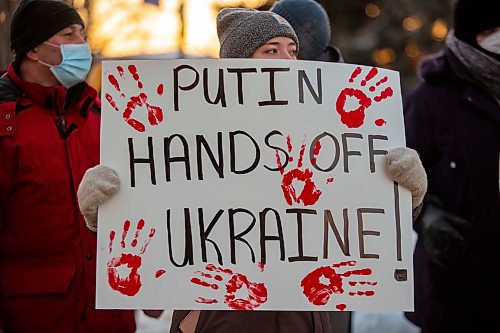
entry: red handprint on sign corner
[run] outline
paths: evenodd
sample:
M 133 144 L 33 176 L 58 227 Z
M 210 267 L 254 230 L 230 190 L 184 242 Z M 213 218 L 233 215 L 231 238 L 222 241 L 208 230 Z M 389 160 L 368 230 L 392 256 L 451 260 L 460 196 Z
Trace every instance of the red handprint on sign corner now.
M 367 88 L 360 88 L 366 86 L 378 73 L 378 68 L 372 67 L 366 76 L 361 80 L 359 88 L 344 88 L 339 95 L 336 102 L 336 110 L 341 117 L 341 122 L 350 128 L 359 128 L 364 122 L 365 112 L 372 104 L 372 99 L 367 95 L 371 94 L 360 89 L 365 89 Z M 381 93 L 373 98 L 376 103 L 393 96 L 393 91 L 391 87 L 386 87 Z M 384 76 L 368 88 L 368 90 L 372 93 L 382 84 L 387 83 L 388 77 Z M 348 97 L 356 98 L 358 105 L 358 107 L 352 110 L 346 110 L 346 105 Z M 357 67 L 351 75 L 349 82 L 353 84 L 357 77 L 362 71 L 361 67 Z M 382 126 L 386 122 L 382 119 L 377 119 L 376 122 L 377 126 Z
M 313 179 L 312 181 L 313 172 L 308 168 L 303 169 L 303 158 L 306 146 L 305 143 L 302 143 L 300 150 L 296 168 L 290 170 L 285 173 L 285 165 L 293 161 L 293 157 L 290 157 L 284 166 L 277 150 L 276 152 L 276 156 L 278 167 L 282 176 L 282 183 L 281 185 L 286 202 L 290 205 L 293 203 L 302 203 L 307 206 L 315 204 L 319 199 L 322 193 L 321 191 L 317 189 Z M 313 150 L 314 159 L 315 159 L 321 148 L 321 144 L 318 140 Z M 292 145 L 290 136 L 287 136 L 287 149 L 290 154 L 292 150 Z M 303 186 L 299 194 L 298 195 L 295 186 L 302 182 Z
M 122 91 L 117 78 L 112 74 L 107 75 L 108 80 L 119 94 L 122 99 L 127 98 L 126 106 L 122 114 L 123 119 L 134 129 L 140 132 L 144 132 L 146 128 L 144 122 L 132 117 L 132 113 L 139 107 L 145 107 L 147 111 L 147 119 L 150 125 L 155 126 L 159 124 L 163 121 L 163 110 L 158 106 L 151 105 L 147 102 L 148 96 L 146 93 L 142 92 L 143 84 L 140 79 L 136 66 L 130 64 L 127 68 L 129 73 L 136 82 L 139 92 L 137 95 L 127 96 Z M 106 93 L 105 98 L 114 109 L 119 113 L 120 109 L 110 93 Z M 124 69 L 120 66 L 115 67 L 121 80 L 126 80 Z M 159 96 L 163 95 L 164 88 L 162 83 L 157 87 L 156 91 Z
M 212 264 L 208 264 L 205 268 L 205 272 L 198 271 L 194 272 L 201 277 L 195 277 L 191 279 L 191 282 L 200 286 L 218 291 L 221 287 L 222 283 L 225 287 L 224 303 L 230 308 L 234 310 L 254 310 L 267 301 L 267 289 L 263 283 L 250 282 L 246 276 L 238 273 L 234 273 L 229 269 L 218 267 Z M 209 299 L 202 297 L 198 297 L 195 302 L 205 304 L 213 304 L 219 302 L 216 298 Z M 247 298 L 236 298 L 236 292 L 247 291 Z
M 141 255 L 144 254 L 151 240 L 155 234 L 155 229 L 151 228 L 148 236 L 140 249 L 138 254 L 126 253 L 121 252 L 121 255 L 112 258 L 107 262 L 108 282 L 111 288 L 119 292 L 124 295 L 133 296 L 137 294 L 142 286 L 141 277 L 138 271 L 142 264 L 142 259 Z M 141 219 L 137 224 L 134 237 L 130 244 L 132 248 L 136 248 L 140 234 L 145 224 L 144 220 Z M 126 245 L 126 239 L 130 226 L 130 221 L 126 220 L 124 223 L 121 241 L 121 249 L 125 251 Z M 113 248 L 113 243 L 116 235 L 115 231 L 111 231 L 109 235 L 109 252 L 111 255 Z M 165 272 L 161 270 L 156 273 L 157 278 Z M 123 274 L 123 270 L 128 270 L 128 275 Z
M 308 274 L 302 279 L 301 284 L 304 294 L 311 303 L 317 306 L 322 306 L 327 304 L 333 294 L 345 294 L 346 288 L 361 287 L 372 287 L 377 285 L 377 282 L 369 281 L 358 281 L 352 280 L 344 281 L 349 278 L 359 276 L 368 276 L 372 274 L 372 270 L 368 268 L 360 269 L 345 270 L 345 267 L 352 267 L 356 265 L 356 261 L 349 261 L 347 262 L 342 262 L 329 266 L 319 267 Z M 354 290 L 348 291 L 348 296 L 372 296 L 375 294 L 374 290 Z M 336 308 L 342 311 L 346 309 L 346 304 L 337 304 Z

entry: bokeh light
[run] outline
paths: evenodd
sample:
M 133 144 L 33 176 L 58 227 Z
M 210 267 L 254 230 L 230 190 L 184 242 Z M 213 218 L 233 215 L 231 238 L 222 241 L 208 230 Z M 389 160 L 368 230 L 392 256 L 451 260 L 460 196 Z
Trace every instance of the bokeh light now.
M 396 59 L 396 55 L 395 51 L 391 48 L 380 48 L 382 49 L 377 49 L 373 51 L 372 56 L 373 60 L 379 65 L 381 66 L 385 66 L 395 61 Z
M 423 23 L 422 19 L 418 16 L 417 15 L 413 15 L 407 17 L 403 19 L 402 25 L 407 31 L 414 32 L 418 31 L 422 27 Z
M 406 44 L 405 49 L 405 53 L 408 57 L 412 58 L 416 58 L 422 55 L 420 49 L 417 44 L 413 42 L 410 42 Z
M 438 19 L 434 21 L 434 22 L 431 30 L 432 38 L 437 41 L 441 41 L 445 39 L 447 35 L 449 30 L 447 25 L 445 21 L 441 19 Z
M 380 14 L 380 9 L 376 4 L 370 3 L 365 6 L 365 13 L 368 17 L 373 18 L 375 18 L 379 16 Z
M 5 11 L 1 10 L 0 13 L 0 24 L 3 24 L 6 20 L 6 15 Z

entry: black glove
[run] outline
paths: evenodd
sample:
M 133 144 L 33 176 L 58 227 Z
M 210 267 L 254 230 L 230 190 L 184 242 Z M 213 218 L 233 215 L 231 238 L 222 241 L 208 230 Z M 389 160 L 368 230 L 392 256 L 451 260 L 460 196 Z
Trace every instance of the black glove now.
M 466 242 L 464 237 L 471 228 L 471 226 L 468 222 L 461 218 L 444 210 L 438 198 L 428 196 L 424 202 L 423 209 L 417 221 L 417 227 L 419 231 L 419 237 L 422 237 L 425 250 L 434 263 L 443 268 L 448 269 L 452 268 L 462 261 L 467 249 Z

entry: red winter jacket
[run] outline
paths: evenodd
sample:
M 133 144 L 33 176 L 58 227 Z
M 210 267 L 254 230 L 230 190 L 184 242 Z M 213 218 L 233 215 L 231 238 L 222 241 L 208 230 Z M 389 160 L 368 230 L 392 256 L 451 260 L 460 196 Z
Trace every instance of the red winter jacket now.
M 96 235 L 86 228 L 77 204 L 76 191 L 86 170 L 99 162 L 100 110 L 95 90 L 82 83 L 68 90 L 62 86 L 49 88 L 20 80 L 12 66 L 0 80 L 0 308 L 6 332 L 28 332 L 72 333 L 96 332 L 111 333 L 131 333 L 135 331 L 135 321 L 132 311 L 95 310 Z

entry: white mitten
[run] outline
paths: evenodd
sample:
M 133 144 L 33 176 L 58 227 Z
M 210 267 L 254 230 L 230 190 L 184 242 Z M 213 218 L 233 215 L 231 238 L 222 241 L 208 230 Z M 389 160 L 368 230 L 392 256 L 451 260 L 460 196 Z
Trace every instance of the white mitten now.
M 405 147 L 401 147 L 390 150 L 386 156 L 385 164 L 387 173 L 390 179 L 409 189 L 412 195 L 412 208 L 414 209 L 420 205 L 427 190 L 427 175 L 419 156 L 415 150 Z
M 120 181 L 116 172 L 112 169 L 106 166 L 98 165 L 87 170 L 81 182 L 77 192 L 78 201 L 81 212 L 84 217 L 86 226 L 91 230 L 95 232 L 97 231 L 97 216 L 98 206 L 105 202 L 120 190 Z

